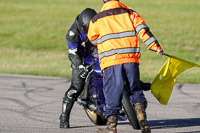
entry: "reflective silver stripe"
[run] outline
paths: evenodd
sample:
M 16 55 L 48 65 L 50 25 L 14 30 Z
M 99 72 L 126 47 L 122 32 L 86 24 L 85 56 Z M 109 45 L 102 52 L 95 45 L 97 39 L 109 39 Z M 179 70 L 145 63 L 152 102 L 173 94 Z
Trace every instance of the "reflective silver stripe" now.
M 136 27 L 136 31 L 138 34 L 140 30 L 144 28 L 148 28 L 149 27 L 145 24 L 141 24 Z
M 107 56 L 111 56 L 115 54 L 119 54 L 134 53 L 140 53 L 140 48 L 122 48 L 120 49 L 115 49 L 101 53 L 99 56 L 100 60 L 105 57 Z
M 100 44 L 107 40 L 112 39 L 120 38 L 127 37 L 136 36 L 136 35 L 135 31 L 128 31 L 126 32 L 119 33 L 113 34 L 109 34 L 102 37 L 102 38 L 91 41 L 93 45 L 94 44 Z
M 97 40 L 99 39 L 96 39 L 90 42 L 93 44 L 97 44 Z
M 76 47 L 75 49 L 72 49 L 74 50 L 69 49 L 69 53 L 72 54 L 76 55 L 77 49 Z
M 144 43 L 148 46 L 153 43 L 153 42 L 157 40 L 155 37 L 152 37 L 150 38 L 144 42 Z

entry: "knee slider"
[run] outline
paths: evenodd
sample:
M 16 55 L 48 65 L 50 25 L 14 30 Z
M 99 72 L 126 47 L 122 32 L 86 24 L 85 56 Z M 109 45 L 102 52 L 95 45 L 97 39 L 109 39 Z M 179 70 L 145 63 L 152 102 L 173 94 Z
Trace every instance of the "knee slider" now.
M 64 97 L 63 100 L 70 101 L 76 101 L 76 100 L 78 96 L 78 94 L 76 88 L 73 86 L 71 86 L 67 92 L 66 92 Z

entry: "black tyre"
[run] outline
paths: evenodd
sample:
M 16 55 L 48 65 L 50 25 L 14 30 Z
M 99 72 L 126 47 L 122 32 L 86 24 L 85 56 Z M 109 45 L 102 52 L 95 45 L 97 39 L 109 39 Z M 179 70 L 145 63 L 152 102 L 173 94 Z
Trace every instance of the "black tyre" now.
M 95 112 L 90 110 L 86 108 L 84 108 L 85 111 L 91 122 L 96 125 L 106 125 L 107 121 L 108 120 L 104 118 L 103 115 L 100 115 L 96 113 Z
M 122 105 L 126 115 L 127 115 L 127 117 L 130 122 L 131 126 L 135 129 L 140 129 L 139 123 L 137 119 L 136 113 L 133 107 L 130 102 L 130 100 L 127 94 L 127 92 L 125 89 L 123 93 Z

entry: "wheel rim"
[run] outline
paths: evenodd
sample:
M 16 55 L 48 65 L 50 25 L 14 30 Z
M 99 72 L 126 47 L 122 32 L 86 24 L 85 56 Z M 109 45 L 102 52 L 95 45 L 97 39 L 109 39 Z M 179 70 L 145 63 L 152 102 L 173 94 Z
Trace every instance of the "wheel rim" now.
M 97 120 L 97 114 L 95 112 L 91 111 L 88 109 L 86 109 L 87 112 L 91 119 L 95 121 Z

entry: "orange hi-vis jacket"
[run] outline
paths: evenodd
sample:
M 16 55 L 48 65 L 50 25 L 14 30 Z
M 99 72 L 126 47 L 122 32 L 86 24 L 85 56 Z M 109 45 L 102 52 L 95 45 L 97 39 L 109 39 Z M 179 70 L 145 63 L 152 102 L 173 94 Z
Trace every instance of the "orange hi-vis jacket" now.
M 127 63 L 132 63 L 134 62 L 139 64 L 140 52 L 140 47 L 137 35 L 139 36 L 148 47 L 154 50 L 161 49 L 160 45 L 156 39 L 150 31 L 148 27 L 140 15 L 135 11 L 131 8 L 124 5 L 118 1 L 109 1 L 102 6 L 101 12 L 96 15 L 91 21 L 89 26 L 88 35 L 89 40 L 95 45 L 97 45 L 99 55 L 101 71 L 102 70 L 107 67 L 120 64 Z

